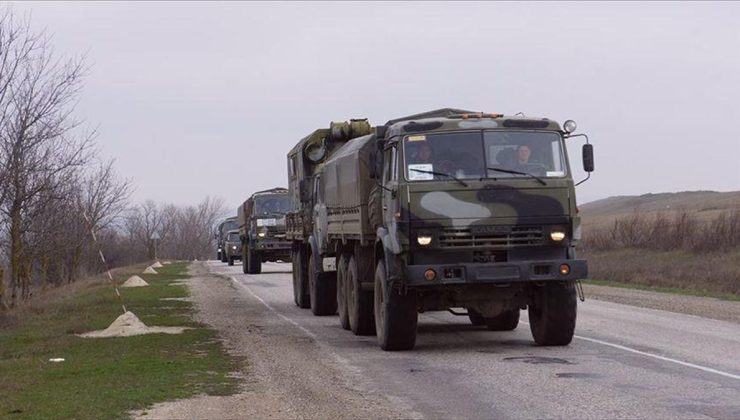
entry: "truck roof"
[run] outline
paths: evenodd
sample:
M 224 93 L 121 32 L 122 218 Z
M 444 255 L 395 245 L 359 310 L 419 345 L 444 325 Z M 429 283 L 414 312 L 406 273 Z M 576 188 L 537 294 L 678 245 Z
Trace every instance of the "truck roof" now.
M 505 116 L 500 114 L 466 113 L 458 114 L 450 113 L 446 115 L 422 118 L 392 120 L 385 138 L 390 138 L 394 136 L 433 131 L 455 131 L 463 129 L 512 129 L 558 131 L 562 132 L 560 125 L 555 121 L 550 119 L 519 116 Z
M 262 195 L 284 194 L 288 194 L 288 189 L 283 187 L 276 187 L 274 188 L 260 191 L 253 193 L 251 197 Z

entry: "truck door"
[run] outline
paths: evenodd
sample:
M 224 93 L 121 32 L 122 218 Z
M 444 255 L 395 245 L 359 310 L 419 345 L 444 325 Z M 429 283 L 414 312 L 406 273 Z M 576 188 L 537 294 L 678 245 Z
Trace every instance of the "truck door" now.
M 313 212 L 314 228 L 314 237 L 320 250 L 323 251 L 326 249 L 326 234 L 328 222 L 328 216 L 324 198 L 324 192 L 323 185 L 321 181 L 321 174 L 317 174 L 314 178 L 314 188 L 313 192 L 314 202 Z
M 384 186 L 382 196 L 383 222 L 388 231 L 390 240 L 391 249 L 394 253 L 399 254 L 401 250 L 397 234 L 398 227 L 396 215 L 400 208 L 399 202 L 398 179 L 398 157 L 397 146 L 393 145 L 384 151 L 383 160 L 383 171 L 382 182 Z

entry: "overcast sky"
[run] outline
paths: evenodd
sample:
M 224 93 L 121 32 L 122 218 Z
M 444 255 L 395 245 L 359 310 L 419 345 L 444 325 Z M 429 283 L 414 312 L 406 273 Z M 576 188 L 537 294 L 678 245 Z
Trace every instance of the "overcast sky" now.
M 135 183 L 134 201 L 154 200 L 193 205 L 207 195 L 224 198 L 229 208 L 234 208 L 255 190 L 286 185 L 286 153 L 302 136 L 333 121 L 367 116 L 375 126 L 395 117 L 443 107 L 453 107 L 490 112 L 576 120 L 580 131 L 589 134 L 596 151 L 596 173 L 576 191 L 581 203 L 611 196 L 700 189 L 726 191 L 740 188 L 740 3 L 441 3 L 175 3 L 14 3 L 15 11 L 31 14 L 32 27 L 52 33 L 55 50 L 62 55 L 86 54 L 91 68 L 77 114 L 99 128 L 102 153 L 117 160 L 118 171 Z M 580 142 L 570 145 L 571 164 L 580 169 Z

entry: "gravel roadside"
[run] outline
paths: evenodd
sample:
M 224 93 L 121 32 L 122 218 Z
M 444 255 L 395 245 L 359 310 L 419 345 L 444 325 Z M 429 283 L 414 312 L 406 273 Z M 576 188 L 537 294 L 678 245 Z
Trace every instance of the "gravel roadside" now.
M 197 310 L 195 319 L 217 330 L 230 354 L 244 361 L 242 371 L 235 373 L 243 378 L 242 392 L 231 396 L 203 396 L 158 404 L 151 409 L 133 414 L 140 419 L 166 418 L 212 419 L 245 418 L 410 418 L 419 416 L 365 387 L 362 378 L 303 332 L 282 320 L 253 297 L 238 290 L 229 279 L 209 274 L 205 263 L 193 263 L 190 269 L 192 277 L 187 283 Z
M 727 301 L 714 298 L 681 295 L 633 289 L 584 284 L 583 286 L 586 299 L 594 299 L 641 307 L 662 310 L 720 320 L 740 323 L 740 302 L 734 301 Z

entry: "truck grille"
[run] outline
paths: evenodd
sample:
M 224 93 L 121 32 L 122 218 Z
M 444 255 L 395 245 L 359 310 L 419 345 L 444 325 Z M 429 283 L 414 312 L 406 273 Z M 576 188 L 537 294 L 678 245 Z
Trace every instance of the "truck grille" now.
M 439 246 L 443 248 L 474 247 L 497 248 L 504 248 L 522 246 L 542 245 L 544 242 L 543 230 L 542 226 L 498 226 L 489 228 L 485 227 L 480 227 L 472 229 L 465 229 L 447 228 L 440 231 L 439 238 Z

